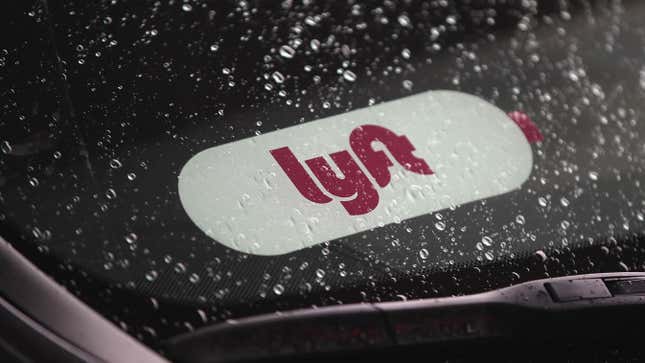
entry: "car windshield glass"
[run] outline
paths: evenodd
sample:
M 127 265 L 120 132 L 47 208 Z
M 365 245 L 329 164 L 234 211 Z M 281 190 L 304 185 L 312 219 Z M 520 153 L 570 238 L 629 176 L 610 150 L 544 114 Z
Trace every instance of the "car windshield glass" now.
M 645 4 L 638 1 L 411 1 L 285 1 L 273 3 L 189 1 L 178 2 L 54 1 L 16 7 L 9 15 L 14 34 L 0 49 L 0 234 L 64 286 L 127 331 L 149 343 L 219 321 L 283 309 L 364 301 L 395 300 L 476 292 L 529 279 L 569 273 L 642 269 L 645 258 L 638 246 L 645 226 L 644 165 L 645 27 L 642 20 Z

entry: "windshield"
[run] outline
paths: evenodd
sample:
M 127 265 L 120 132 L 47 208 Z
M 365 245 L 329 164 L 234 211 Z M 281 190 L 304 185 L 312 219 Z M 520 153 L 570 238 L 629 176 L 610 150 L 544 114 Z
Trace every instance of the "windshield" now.
M 273 5 L 248 2 L 115 2 L 54 1 L 12 10 L 10 25 L 30 30 L 16 35 L 0 48 L 0 79 L 3 93 L 0 110 L 0 234 L 67 288 L 125 330 L 153 345 L 165 338 L 223 320 L 296 307 L 465 294 L 536 278 L 572 273 L 637 270 L 645 263 L 640 243 L 645 224 L 645 199 L 640 182 L 645 174 L 642 113 L 645 94 L 645 28 L 642 21 L 645 5 L 637 1 L 533 1 L 323 2 L 287 0 Z M 348 190 L 323 182 L 334 175 L 314 157 L 352 148 L 351 154 L 337 153 L 336 165 L 358 165 L 366 176 L 363 190 Z M 273 204 L 256 199 L 241 175 L 262 160 L 270 160 L 255 184 L 292 193 L 289 197 L 307 207 L 283 216 L 284 198 Z M 383 168 L 357 146 L 367 125 L 381 125 L 379 143 L 391 136 L 387 158 L 394 169 Z M 306 165 L 320 196 L 299 184 L 295 165 Z M 457 179 L 441 179 L 460 160 L 468 160 Z M 372 201 L 352 206 L 348 201 L 372 190 Z M 427 137 L 423 122 L 446 123 Z M 400 181 L 398 175 L 420 178 L 415 188 Z M 256 155 L 238 145 L 265 145 Z M 305 155 L 298 144 L 321 147 Z M 217 223 L 232 216 L 249 223 Z M 443 154 L 432 146 L 453 144 Z M 450 125 L 463 125 L 454 134 Z M 373 212 L 384 217 L 370 221 Z

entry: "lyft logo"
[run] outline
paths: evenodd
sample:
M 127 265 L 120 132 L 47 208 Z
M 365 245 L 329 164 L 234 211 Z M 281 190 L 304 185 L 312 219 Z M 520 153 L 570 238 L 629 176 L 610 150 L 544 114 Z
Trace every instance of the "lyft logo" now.
M 507 114 L 495 106 L 475 96 L 453 91 L 429 91 L 419 94 L 286 128 L 202 150 L 187 161 L 178 177 L 178 192 L 181 203 L 190 220 L 207 236 L 231 249 L 257 255 L 278 255 L 292 252 L 311 246 L 449 208 L 517 190 L 528 178 L 534 164 L 530 143 L 543 137 L 525 114 L 517 113 Z
M 352 199 L 339 202 L 350 215 L 362 215 L 375 209 L 379 202 L 379 195 L 376 187 L 362 169 L 366 169 L 379 187 L 385 187 L 390 181 L 391 177 L 389 169 L 393 165 L 393 160 L 410 172 L 425 175 L 432 175 L 433 171 L 424 160 L 413 155 L 415 148 L 406 136 L 396 134 L 385 127 L 374 125 L 363 125 L 354 129 L 349 136 L 349 145 L 363 167 L 359 163 L 347 150 L 338 151 L 328 155 L 343 175 L 338 176 L 327 161 L 320 156 L 306 160 L 305 163 L 325 190 L 333 196 Z M 300 194 L 312 202 L 322 204 L 328 203 L 333 200 L 319 188 L 305 168 L 288 147 L 282 147 L 269 151 L 273 157 L 296 187 Z M 376 142 L 385 147 L 391 157 L 384 151 L 374 148 Z

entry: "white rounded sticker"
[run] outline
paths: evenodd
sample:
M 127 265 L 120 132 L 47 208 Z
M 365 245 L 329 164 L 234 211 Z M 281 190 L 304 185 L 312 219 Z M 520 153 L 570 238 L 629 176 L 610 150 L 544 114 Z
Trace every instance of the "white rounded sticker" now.
M 260 255 L 278 255 L 461 204 L 501 194 L 518 188 L 529 177 L 532 167 L 532 154 L 529 142 L 518 125 L 500 109 L 477 97 L 453 91 L 430 91 L 423 93 L 206 149 L 190 159 L 180 173 L 178 186 L 181 203 L 191 220 L 212 239 L 238 251 Z

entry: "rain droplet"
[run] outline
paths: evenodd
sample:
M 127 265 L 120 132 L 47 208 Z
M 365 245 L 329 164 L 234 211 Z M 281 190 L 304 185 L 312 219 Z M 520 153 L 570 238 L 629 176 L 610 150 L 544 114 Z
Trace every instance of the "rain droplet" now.
M 545 252 L 541 250 L 537 250 L 535 253 L 535 255 L 539 258 L 541 262 L 545 262 L 547 260 L 547 256 Z
M 560 204 L 564 207 L 568 207 L 570 203 L 568 199 L 564 197 L 563 196 L 560 200 Z
M 492 251 L 488 251 L 484 253 L 485 258 L 489 261 L 492 261 L 494 258 L 494 253 L 493 255 Z
M 127 175 L 127 179 L 131 181 L 135 180 L 136 178 L 136 174 L 134 173 L 128 173 Z
M 284 291 L 284 286 L 280 284 L 276 284 L 273 288 L 273 292 L 277 295 L 282 295 Z
M 186 267 L 183 263 L 179 262 L 175 265 L 174 270 L 174 271 L 178 273 L 182 273 L 186 272 Z
M 138 237 L 135 233 L 130 233 L 126 235 L 125 238 L 126 243 L 131 244 L 137 241 Z
M 200 278 L 198 274 L 194 273 L 190 275 L 189 280 L 191 283 L 195 284 L 199 282 L 200 280 Z
M 290 59 L 294 57 L 295 53 L 295 50 L 291 47 L 288 45 L 284 45 L 280 47 L 279 52 L 280 56 L 281 56 L 284 58 Z
M 357 78 L 356 74 L 350 70 L 345 70 L 343 73 L 343 78 L 348 81 L 350 82 L 354 82 Z
M 200 318 L 204 323 L 208 322 L 208 318 L 206 312 L 200 309 L 197 309 L 197 312 L 200 317 Z
M 105 194 L 108 199 L 112 199 L 116 198 L 117 194 L 115 190 L 111 188 L 107 190 Z
M 320 45 L 321 45 L 320 41 L 316 39 L 312 39 L 310 42 L 310 48 L 314 51 L 318 51 L 320 49 Z
M 113 169 L 117 169 L 122 167 L 122 163 L 117 159 L 113 159 L 109 162 L 109 166 Z
M 0 143 L 0 149 L 4 154 L 8 154 L 12 152 L 12 148 L 11 144 L 7 141 L 2 141 L 2 143 Z
M 442 221 L 440 221 L 435 223 L 435 228 L 440 231 L 441 231 L 445 230 L 446 226 L 446 224 Z
M 182 10 L 186 12 L 188 12 L 192 11 L 192 5 L 186 3 L 182 5 Z
M 542 207 L 546 207 L 548 203 L 546 199 L 547 198 L 541 197 L 539 198 L 538 199 L 538 204 Z
M 596 181 L 598 180 L 598 173 L 594 171 L 590 171 L 588 175 L 591 180 Z
M 426 259 L 429 257 L 429 251 L 427 249 L 423 248 L 419 251 L 419 254 L 420 258 L 425 260 Z
M 145 275 L 146 280 L 151 281 L 155 281 L 158 276 L 158 272 L 155 270 L 149 270 Z
M 325 271 L 321 269 L 317 269 L 316 272 L 316 277 L 320 279 L 324 278 L 325 274 Z
M 520 214 L 521 215 L 517 215 L 515 220 L 517 224 L 523 225 L 525 222 L 525 218 L 524 216 Z
M 215 52 L 219 49 L 219 45 L 217 44 L 212 44 L 210 47 L 210 51 Z
M 39 184 L 39 182 L 37 178 L 33 177 L 31 177 L 30 179 L 29 177 L 29 182 L 30 186 L 34 187 L 34 188 L 38 186 Z
M 285 78 L 280 72 L 276 71 L 272 74 L 272 76 L 273 80 L 277 83 L 280 84 L 284 82 Z
M 403 14 L 398 17 L 398 22 L 401 26 L 405 27 L 409 27 L 411 24 L 411 22 L 408 16 L 404 14 Z
M 402 83 L 403 87 L 407 90 L 412 90 L 413 86 L 413 82 L 410 80 L 404 80 Z
M 485 246 L 491 246 L 493 244 L 493 240 L 488 236 L 484 236 L 481 241 Z

